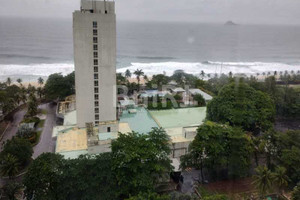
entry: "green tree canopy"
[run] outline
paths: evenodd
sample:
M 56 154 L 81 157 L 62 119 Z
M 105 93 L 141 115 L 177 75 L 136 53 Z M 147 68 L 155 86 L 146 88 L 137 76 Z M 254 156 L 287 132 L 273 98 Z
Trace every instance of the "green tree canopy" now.
M 228 177 L 232 178 L 244 176 L 248 174 L 248 170 L 251 164 L 250 159 L 251 152 L 252 150 L 250 142 L 250 138 L 246 135 L 242 129 L 223 124 L 219 124 L 209 121 L 208 121 L 201 125 L 198 130 L 197 134 L 194 140 L 190 145 L 190 150 L 187 155 L 182 157 L 181 164 L 182 168 L 190 167 L 194 167 L 202 171 L 203 167 L 206 167 L 213 176 L 217 179 L 228 178 Z M 226 173 L 224 176 L 224 169 Z
M 29 163 L 31 159 L 32 153 L 33 155 L 33 150 L 31 145 L 28 140 L 16 137 L 14 137 L 10 140 L 7 140 L 3 147 L 3 149 L 1 153 L 0 152 L 0 157 L 5 156 L 9 154 L 17 158 L 18 162 L 23 166 Z
M 154 191 L 156 185 L 161 178 L 166 174 L 171 171 L 171 162 L 169 158 L 170 150 L 168 145 L 170 140 L 164 130 L 160 129 L 154 129 L 148 134 L 139 134 L 134 132 L 127 135 L 123 134 L 119 135 L 118 139 L 112 142 L 112 151 L 114 158 L 113 170 L 115 171 L 118 184 L 120 188 L 120 195 L 124 198 L 137 195 L 142 192 Z
M 253 132 L 257 133 L 261 130 L 264 131 L 270 129 L 273 125 L 274 118 L 275 114 L 275 108 L 273 102 L 269 96 L 261 91 L 257 91 L 251 87 L 247 84 L 241 82 L 239 83 L 232 83 L 223 87 L 217 96 L 213 100 L 208 103 L 207 108 L 207 119 L 217 122 L 222 123 L 228 123 L 233 126 L 241 126 L 244 130 Z
M 45 95 L 47 99 L 54 100 L 59 99 L 63 99 L 66 97 L 75 93 L 75 74 L 73 71 L 72 73 L 66 76 L 56 73 L 49 76 L 44 87 L 45 89 Z

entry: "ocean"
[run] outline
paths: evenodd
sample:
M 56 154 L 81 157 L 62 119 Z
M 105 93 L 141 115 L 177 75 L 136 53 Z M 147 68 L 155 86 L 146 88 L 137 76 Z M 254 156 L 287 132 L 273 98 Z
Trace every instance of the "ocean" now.
M 238 73 L 253 74 L 266 72 L 300 70 L 300 26 L 274 25 L 248 25 L 226 26 L 222 24 L 149 22 L 117 22 L 117 72 L 123 72 L 127 69 L 134 70 L 138 68 L 143 70 L 148 75 L 163 73 L 170 75 L 177 69 L 181 69 L 199 76 L 202 69 L 206 74 L 223 73 Z M 4 80 L 8 77 L 15 79 L 20 77 L 25 81 L 32 81 L 41 76 L 45 78 L 52 73 L 68 74 L 74 70 L 73 57 L 72 20 L 50 19 L 0 18 L 0 80 Z

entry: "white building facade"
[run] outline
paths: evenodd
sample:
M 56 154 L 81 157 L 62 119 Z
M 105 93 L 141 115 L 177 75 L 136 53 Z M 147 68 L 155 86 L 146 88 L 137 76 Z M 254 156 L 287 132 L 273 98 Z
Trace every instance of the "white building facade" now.
M 92 123 L 97 126 L 101 122 L 107 122 L 116 120 L 116 50 L 116 25 L 115 2 L 101 1 L 81 0 L 81 10 L 73 12 L 73 29 L 74 51 L 75 75 L 76 96 L 77 126 L 80 128 L 85 127 L 87 123 Z M 107 132 L 110 132 L 111 127 L 107 127 Z

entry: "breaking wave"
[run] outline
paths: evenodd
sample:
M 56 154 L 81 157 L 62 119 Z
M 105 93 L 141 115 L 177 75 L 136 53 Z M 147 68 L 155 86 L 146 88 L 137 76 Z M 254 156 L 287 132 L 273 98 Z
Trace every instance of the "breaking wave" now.
M 300 69 L 300 64 L 295 65 L 291 65 L 282 63 L 275 63 L 253 62 L 220 62 L 206 61 L 199 63 L 175 62 L 168 62 L 146 63 L 133 63 L 127 67 L 118 69 L 117 71 L 123 73 L 128 69 L 131 71 L 138 69 L 142 69 L 147 75 L 151 75 L 164 73 L 167 75 L 172 75 L 175 70 L 183 70 L 187 73 L 198 75 L 200 74 L 202 70 L 207 74 L 213 74 L 217 73 L 218 74 L 223 73 L 227 74 L 230 72 L 237 74 L 237 73 L 241 73 L 249 75 L 254 74 L 260 73 L 260 74 L 264 73 L 278 71 L 276 72 L 288 70 L 289 71 L 293 70 L 296 71 Z

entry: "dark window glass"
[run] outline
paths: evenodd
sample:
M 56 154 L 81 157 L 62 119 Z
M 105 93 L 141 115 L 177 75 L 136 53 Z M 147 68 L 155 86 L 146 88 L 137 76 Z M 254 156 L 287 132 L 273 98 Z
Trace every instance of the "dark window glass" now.
M 98 88 L 94 88 L 94 93 L 98 93 L 99 91 L 99 89 Z
M 99 45 L 95 44 L 93 46 L 94 51 L 97 51 L 98 50 L 98 46 Z
M 98 79 L 98 74 L 94 74 L 94 79 Z
M 94 72 L 98 72 L 98 67 L 95 66 L 94 68 Z
M 97 30 L 93 30 L 93 35 L 96 36 L 97 36 Z
M 98 43 L 98 38 L 97 37 L 93 37 L 93 43 Z
M 94 81 L 94 86 L 98 86 L 98 81 Z
M 97 113 L 95 116 L 95 120 L 99 120 L 99 115 Z
M 98 52 L 94 52 L 94 58 L 98 58 Z
M 97 28 L 97 22 L 95 21 L 93 21 L 93 28 Z
M 99 99 L 99 95 L 97 94 L 94 95 L 96 101 L 97 100 Z
M 96 59 L 94 59 L 94 65 L 98 65 L 98 60 Z

